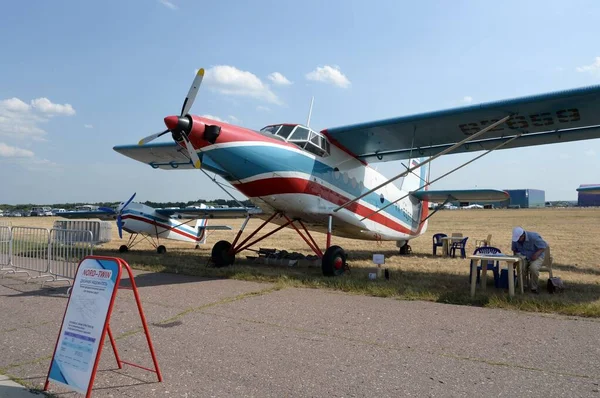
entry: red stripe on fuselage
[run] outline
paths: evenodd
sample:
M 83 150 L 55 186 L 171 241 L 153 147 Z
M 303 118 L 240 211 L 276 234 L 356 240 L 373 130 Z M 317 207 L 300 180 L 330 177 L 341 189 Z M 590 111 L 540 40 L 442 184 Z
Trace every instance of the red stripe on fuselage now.
M 349 201 L 348 198 L 326 187 L 315 182 L 300 178 L 267 178 L 263 179 L 235 185 L 234 186 L 248 197 L 257 197 L 281 194 L 288 194 L 292 193 L 301 194 L 305 194 L 320 197 L 336 205 L 341 205 Z M 399 232 L 411 235 L 415 233 L 402 225 L 386 216 L 380 212 L 370 217 L 369 220 L 373 221 Z M 348 210 L 362 217 L 368 216 L 373 210 L 359 203 L 355 202 L 345 208 Z
M 200 241 L 202 239 L 190 234 L 170 226 L 151 220 L 141 217 L 129 214 L 123 216 L 122 219 L 125 220 L 130 218 L 133 219 L 144 222 L 149 224 L 158 226 L 167 230 L 169 230 L 186 237 L 192 239 L 196 241 Z M 159 233 L 166 232 L 164 231 L 160 231 Z

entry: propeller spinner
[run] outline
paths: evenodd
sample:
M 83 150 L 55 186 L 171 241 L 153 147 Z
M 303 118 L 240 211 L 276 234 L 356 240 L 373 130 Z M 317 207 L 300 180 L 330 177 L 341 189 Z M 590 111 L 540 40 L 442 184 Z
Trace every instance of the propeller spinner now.
M 180 116 L 169 116 L 164 119 L 167 129 L 159 133 L 153 134 L 140 140 L 138 144 L 143 145 L 152 141 L 171 131 L 173 139 L 177 142 L 184 141 L 186 149 L 195 168 L 201 168 L 201 163 L 199 158 L 189 139 L 192 124 L 190 119 L 187 115 L 194 102 L 204 75 L 204 69 L 200 67 L 194 79 L 186 97 L 183 103 Z

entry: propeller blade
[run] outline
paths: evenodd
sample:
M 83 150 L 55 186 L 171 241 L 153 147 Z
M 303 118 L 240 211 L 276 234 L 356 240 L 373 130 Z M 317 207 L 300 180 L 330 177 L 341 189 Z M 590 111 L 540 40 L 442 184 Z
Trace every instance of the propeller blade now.
M 200 68 L 198 71 L 196 76 L 193 81 L 182 107 L 181 116 L 187 115 L 191 108 L 193 104 L 203 78 L 204 74 L 204 69 Z
M 187 149 L 195 169 L 200 169 L 201 165 L 201 162 L 196 152 L 191 143 L 188 139 L 187 136 L 183 135 L 185 143 Z
M 136 195 L 136 193 L 134 193 L 130 199 L 121 207 L 120 212 L 122 212 L 130 203 L 134 198 Z
M 117 221 L 118 233 L 121 240 L 122 238 L 122 221 L 120 213 L 117 217 Z
M 154 139 L 158 138 L 171 130 L 167 129 L 165 131 L 148 136 L 142 139 L 138 142 L 138 145 L 143 145 L 154 140 Z

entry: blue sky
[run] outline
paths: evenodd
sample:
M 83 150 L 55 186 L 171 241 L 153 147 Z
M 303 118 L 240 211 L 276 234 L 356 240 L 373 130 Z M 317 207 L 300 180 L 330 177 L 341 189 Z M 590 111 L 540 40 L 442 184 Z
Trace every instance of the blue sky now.
M 137 191 L 137 200 L 167 201 L 221 198 L 226 196 L 199 171 L 161 171 L 121 156 L 111 149 L 115 145 L 136 143 L 140 138 L 164 129 L 163 117 L 178 113 L 197 68 L 204 67 L 208 72 L 191 112 L 258 129 L 273 122 L 306 122 L 311 95 L 315 97 L 311 126 L 318 129 L 590 85 L 600 84 L 600 5 L 593 1 L 413 2 L 387 1 L 257 1 L 250 3 L 234 1 L 151 0 L 107 1 L 41 1 L 5 2 L 0 6 L 0 181 L 0 204 L 121 201 Z M 547 200 L 574 200 L 579 183 L 599 183 L 600 141 L 594 140 L 500 151 L 491 154 L 435 184 L 431 188 L 544 188 Z M 432 164 L 433 178 L 480 153 L 446 156 Z M 378 169 L 388 177 L 397 174 L 402 166 L 392 162 L 378 164 Z

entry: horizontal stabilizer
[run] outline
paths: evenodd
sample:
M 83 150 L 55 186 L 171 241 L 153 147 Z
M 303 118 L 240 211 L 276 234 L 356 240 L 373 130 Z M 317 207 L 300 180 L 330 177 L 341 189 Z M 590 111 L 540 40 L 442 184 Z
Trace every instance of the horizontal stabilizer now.
M 223 225 L 217 225 L 213 226 L 199 227 L 199 229 L 210 230 L 232 230 L 232 227 Z
M 472 190 L 444 190 L 418 191 L 410 193 L 419 200 L 434 202 L 443 202 L 447 200 L 451 201 L 472 202 L 493 202 L 505 200 L 509 198 L 509 194 L 505 191 L 489 189 L 476 189 Z

